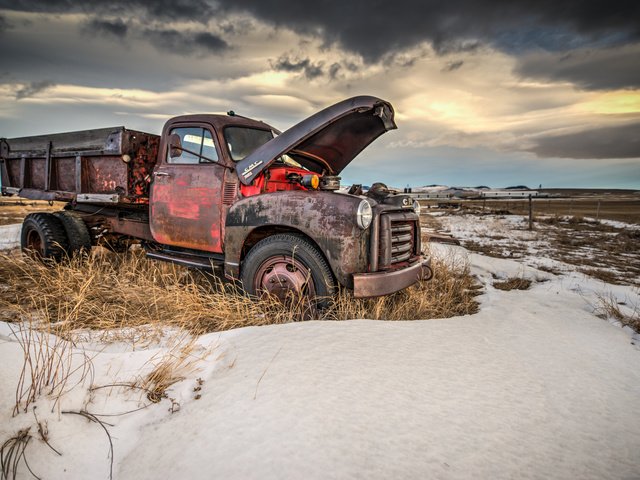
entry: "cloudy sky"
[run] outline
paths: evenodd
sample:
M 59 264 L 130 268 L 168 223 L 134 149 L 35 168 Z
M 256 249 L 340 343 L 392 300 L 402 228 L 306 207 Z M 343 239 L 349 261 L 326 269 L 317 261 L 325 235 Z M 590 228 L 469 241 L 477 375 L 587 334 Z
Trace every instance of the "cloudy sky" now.
M 0 136 L 11 137 L 117 125 L 157 133 L 166 119 L 177 114 L 235 111 L 284 129 L 320 109 L 347 97 L 362 94 L 376 95 L 394 104 L 399 129 L 382 136 L 343 172 L 344 183 L 383 181 L 396 186 L 436 184 L 505 186 L 509 185 L 640 188 L 640 1 L 444 0 L 157 0 L 0 0 Z

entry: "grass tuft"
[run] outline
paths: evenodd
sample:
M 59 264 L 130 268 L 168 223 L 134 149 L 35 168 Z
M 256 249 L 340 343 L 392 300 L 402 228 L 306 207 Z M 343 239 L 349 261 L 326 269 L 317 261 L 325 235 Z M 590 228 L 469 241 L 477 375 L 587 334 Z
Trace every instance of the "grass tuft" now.
M 24 462 L 27 469 L 34 478 L 39 478 L 31 469 L 28 463 L 25 455 L 25 451 L 32 437 L 29 432 L 30 427 L 17 431 L 17 434 L 5 441 L 0 448 L 0 464 L 2 476 L 2 480 L 16 479 L 18 474 L 18 468 L 21 460 Z
M 511 277 L 503 281 L 493 283 L 493 287 L 497 289 L 505 291 L 518 290 L 528 290 L 533 282 L 528 279 L 520 277 Z
M 54 398 L 54 406 L 58 404 L 59 398 L 70 388 L 85 381 L 92 372 L 92 366 L 91 359 L 83 352 L 74 352 L 72 344 L 61 336 L 51 334 L 51 324 L 47 321 L 37 322 L 30 316 L 28 321 L 22 322 L 11 328 L 12 332 L 23 352 L 23 366 L 16 386 L 14 410 L 14 416 L 22 411 L 27 412 L 28 408 L 42 393 Z M 44 310 L 43 314 L 46 321 L 48 312 Z
M 185 379 L 197 366 L 196 363 L 204 358 L 194 354 L 195 346 L 195 337 L 179 338 L 172 349 L 159 358 L 154 357 L 149 362 L 153 364 L 153 369 L 145 376 L 133 385 L 147 392 L 147 397 L 151 402 L 156 403 L 160 402 L 163 398 L 167 398 L 166 390 L 173 384 Z
M 618 322 L 623 326 L 627 326 L 631 328 L 636 332 L 640 333 L 640 310 L 638 305 L 629 309 L 630 313 L 623 312 L 620 306 L 621 305 L 612 294 L 599 294 L 597 296 L 598 300 L 595 306 L 595 314 L 604 319 L 611 319 Z

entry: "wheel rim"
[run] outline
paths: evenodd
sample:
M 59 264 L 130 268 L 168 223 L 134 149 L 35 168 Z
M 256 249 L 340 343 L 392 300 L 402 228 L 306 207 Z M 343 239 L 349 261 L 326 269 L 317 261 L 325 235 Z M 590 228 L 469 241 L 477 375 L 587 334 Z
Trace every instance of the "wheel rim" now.
M 39 256 L 43 256 L 43 244 L 42 239 L 39 234 L 34 228 L 28 232 L 26 240 L 27 251 L 28 250 Z
M 315 286 L 310 271 L 303 263 L 296 259 L 288 256 L 278 256 L 267 259 L 259 268 L 256 274 L 254 282 L 254 290 L 259 293 L 273 295 L 284 302 L 287 298 L 304 296 L 312 299 L 316 294 Z

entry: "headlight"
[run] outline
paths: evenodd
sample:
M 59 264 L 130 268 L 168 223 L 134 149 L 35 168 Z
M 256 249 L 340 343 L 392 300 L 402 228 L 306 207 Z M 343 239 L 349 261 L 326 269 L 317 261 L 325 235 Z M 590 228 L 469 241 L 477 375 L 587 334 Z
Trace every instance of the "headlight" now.
M 418 201 L 416 200 L 414 200 L 413 203 L 413 208 L 415 213 L 419 216 L 421 211 L 421 207 Z
M 369 227 L 372 221 L 373 215 L 372 208 L 368 201 L 362 200 L 358 207 L 357 214 L 357 223 L 360 228 L 365 229 Z

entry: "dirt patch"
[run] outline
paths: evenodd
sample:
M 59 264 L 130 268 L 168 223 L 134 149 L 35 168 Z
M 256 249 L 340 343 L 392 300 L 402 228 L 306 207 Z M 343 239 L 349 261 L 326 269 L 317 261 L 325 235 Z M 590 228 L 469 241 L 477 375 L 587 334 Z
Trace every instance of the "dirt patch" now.
M 498 282 L 494 282 L 493 285 L 494 288 L 505 291 L 518 290 L 527 290 L 531 287 L 532 281 L 528 279 L 516 277 L 511 277 L 506 280 Z

